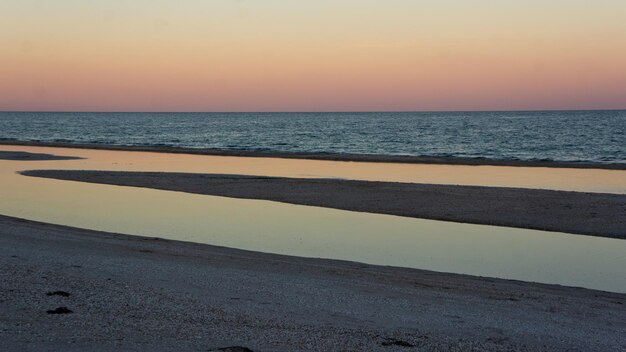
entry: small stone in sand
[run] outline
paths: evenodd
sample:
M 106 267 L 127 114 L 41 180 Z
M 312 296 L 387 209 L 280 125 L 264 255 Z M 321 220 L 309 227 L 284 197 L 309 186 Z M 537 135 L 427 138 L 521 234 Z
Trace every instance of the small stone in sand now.
M 47 310 L 47 313 L 50 314 L 66 314 L 73 313 L 73 311 L 72 311 L 66 307 L 59 307 L 53 310 Z
M 393 346 L 410 347 L 414 347 L 414 345 L 405 341 L 395 339 L 391 338 L 386 338 L 382 343 L 383 346 Z
M 230 352 L 254 352 L 248 348 L 240 346 L 230 346 L 232 347 L 227 347 L 219 348 L 213 351 Z

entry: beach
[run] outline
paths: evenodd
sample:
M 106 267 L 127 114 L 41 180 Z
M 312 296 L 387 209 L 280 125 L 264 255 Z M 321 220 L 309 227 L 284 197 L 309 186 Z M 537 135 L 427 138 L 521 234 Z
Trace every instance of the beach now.
M 626 344 L 625 293 L 415 269 L 353 261 L 273 254 L 151 236 L 89 230 L 0 215 L 0 337 L 9 350 L 204 350 L 204 351 L 621 351 Z M 579 233 L 567 241 L 589 237 L 586 235 L 623 238 L 624 194 L 436 184 L 204 173 L 214 160 L 241 160 L 244 166 L 219 164 L 234 171 L 249 164 L 247 159 L 189 159 L 182 164 L 171 164 L 185 154 L 125 154 L 122 150 L 103 154 L 112 159 L 103 165 L 103 156 L 86 149 L 7 147 L 0 154 L 11 173 L 1 176 L 18 188 L 12 197 L 31 187 L 41 188 L 28 198 L 24 214 L 52 210 L 51 199 L 74 201 L 70 192 L 86 192 L 97 200 L 116 189 L 121 194 L 143 189 L 183 198 L 219 196 L 218 207 L 224 205 L 225 199 L 239 198 L 242 203 L 254 199 L 269 217 L 272 212 L 269 203 L 287 203 L 284 207 L 311 206 L 406 217 L 441 217 L 453 221 L 549 229 Z M 33 181 L 51 182 L 50 187 L 59 190 L 61 198 L 45 199 L 47 183 L 28 183 Z M 104 219 L 117 219 L 101 202 L 94 214 Z M 84 170 L 90 164 L 104 169 L 113 166 L 130 170 Z M 183 165 L 194 165 L 191 173 L 172 172 Z M 610 279 L 623 282 L 619 268 Z M 173 169 L 167 172 L 150 171 L 168 165 Z M 281 163 L 257 157 L 259 163 Z M 64 204 L 61 210 L 85 206 Z M 184 214 L 193 210 L 184 208 L 171 213 Z M 144 202 L 145 212 L 154 206 Z M 54 165 L 70 169 L 54 170 Z
M 626 1 L 315 1 L 59 1 L 1 1 L 0 110 L 0 352 L 40 351 L 369 352 L 626 352 L 626 45 Z
M 149 350 L 162 351 L 185 350 L 212 350 L 241 345 L 253 351 L 364 351 L 620 351 L 626 343 L 625 295 L 582 289 L 370 265 L 348 262 L 280 256 L 198 244 L 97 232 L 0 217 L 1 304 L 0 333 L 4 348 L 11 350 Z M 72 310 L 70 314 L 49 314 L 45 312 L 62 307 Z M 46 295 L 57 291 L 67 292 L 70 296 Z

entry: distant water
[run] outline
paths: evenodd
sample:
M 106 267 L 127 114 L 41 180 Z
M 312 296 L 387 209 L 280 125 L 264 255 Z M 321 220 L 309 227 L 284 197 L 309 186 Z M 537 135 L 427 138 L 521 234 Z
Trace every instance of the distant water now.
M 460 157 L 517 160 L 539 160 L 607 163 L 614 162 L 626 163 L 626 110 L 616 111 L 479 112 L 333 113 L 62 113 L 0 112 L 0 139 L 141 146 L 165 146 L 273 152 L 305 152 Z

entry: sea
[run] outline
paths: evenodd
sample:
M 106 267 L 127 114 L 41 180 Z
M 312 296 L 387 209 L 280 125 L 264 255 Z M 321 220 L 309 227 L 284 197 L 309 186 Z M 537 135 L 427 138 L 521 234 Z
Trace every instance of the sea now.
M 11 140 L 135 146 L 160 146 L 207 149 L 296 153 L 361 154 L 476 158 L 502 160 L 586 162 L 601 163 L 626 163 L 626 110 L 589 111 L 448 112 L 328 112 L 320 113 L 298 112 L 264 113 L 186 113 L 164 112 L 155 113 L 69 112 L 0 112 L 0 140 Z

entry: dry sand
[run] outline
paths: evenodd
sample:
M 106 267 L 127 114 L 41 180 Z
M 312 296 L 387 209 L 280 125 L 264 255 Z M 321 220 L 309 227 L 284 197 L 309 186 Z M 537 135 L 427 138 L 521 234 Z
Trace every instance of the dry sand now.
M 327 179 L 306 179 L 229 175 L 215 175 L 179 173 L 51 170 L 35 170 L 22 173 L 26 175 L 58 179 L 179 191 L 201 194 L 251 199 L 259 199 L 356 211 L 387 214 L 448 221 L 516 227 L 626 239 L 626 195 L 489 187 L 440 185 Z
M 3 351 L 34 350 L 66 351 L 103 350 L 206 351 L 231 346 L 244 346 L 253 351 L 623 351 L 626 347 L 626 295 L 589 290 L 345 262 L 274 255 L 189 243 L 98 232 L 32 222 L 0 216 L 0 338 Z M 62 306 L 73 312 L 68 314 L 48 314 L 63 311 Z

